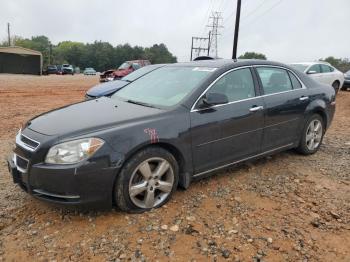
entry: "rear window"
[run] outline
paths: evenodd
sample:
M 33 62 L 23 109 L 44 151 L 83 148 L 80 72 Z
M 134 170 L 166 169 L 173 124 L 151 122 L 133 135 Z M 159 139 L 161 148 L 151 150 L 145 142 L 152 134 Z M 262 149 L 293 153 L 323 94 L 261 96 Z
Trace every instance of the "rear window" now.
M 293 88 L 296 89 L 302 88 L 302 84 L 300 82 L 293 73 L 289 72 L 287 73 L 289 74 L 292 84 Z
M 271 94 L 288 91 L 293 89 L 293 87 L 289 76 L 287 71 L 283 69 L 278 68 L 262 67 L 258 67 L 257 70 L 259 76 L 263 86 L 264 92 L 264 94 Z

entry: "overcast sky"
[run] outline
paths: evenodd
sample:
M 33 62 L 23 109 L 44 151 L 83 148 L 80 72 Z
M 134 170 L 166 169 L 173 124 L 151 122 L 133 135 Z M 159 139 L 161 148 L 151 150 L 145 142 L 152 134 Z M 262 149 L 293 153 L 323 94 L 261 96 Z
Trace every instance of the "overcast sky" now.
M 225 58 L 231 58 L 236 4 L 236 0 L 100 0 L 60 0 L 56 1 L 40 0 L 0 0 L 0 35 L 0 39 L 6 39 L 6 23 L 10 21 L 12 33 L 20 36 L 27 37 L 38 35 L 46 35 L 55 44 L 61 41 L 68 40 L 84 42 L 92 42 L 96 40 L 107 41 L 114 45 L 126 43 L 133 45 L 149 46 L 155 43 L 165 43 L 173 54 L 177 56 L 179 61 L 188 61 L 190 56 L 191 36 L 206 36 L 208 31 L 206 27 L 211 11 L 222 11 L 223 20 L 221 24 L 225 26 L 218 31 L 222 34 L 218 38 L 218 48 L 219 56 Z M 247 51 L 255 51 L 263 53 L 271 60 L 287 62 L 314 60 L 332 55 L 338 57 L 350 57 L 350 0 L 242 0 L 242 14 L 238 53 L 241 54 Z

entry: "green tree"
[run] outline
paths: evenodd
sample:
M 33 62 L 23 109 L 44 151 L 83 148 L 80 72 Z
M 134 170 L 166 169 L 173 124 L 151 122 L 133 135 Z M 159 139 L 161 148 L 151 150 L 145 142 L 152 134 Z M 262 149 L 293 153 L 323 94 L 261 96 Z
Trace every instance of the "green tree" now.
M 320 59 L 320 61 L 324 61 L 327 62 L 339 70 L 343 72 L 346 72 L 350 70 L 350 60 L 347 58 L 336 58 L 332 56 L 330 56 L 324 59 Z
M 242 59 L 254 59 L 267 60 L 267 58 L 264 54 L 260 53 L 252 52 L 247 52 L 237 58 Z
M 160 45 L 156 44 L 149 48 L 145 48 L 145 57 L 151 61 L 151 63 L 155 64 L 164 63 L 173 63 L 177 62 L 177 58 L 170 53 L 165 44 L 161 43 Z
M 65 41 L 61 42 L 57 45 L 52 45 L 48 38 L 45 36 L 36 36 L 29 39 L 15 36 L 12 42 L 18 46 L 39 51 L 43 54 L 43 61 L 44 67 L 48 65 L 48 63 L 55 64 L 60 64 L 67 63 L 80 68 L 92 67 L 99 71 L 116 68 L 124 62 L 129 60 L 146 59 L 150 60 L 153 63 L 172 63 L 177 61 L 176 57 L 170 53 L 165 44 L 156 44 L 151 47 L 147 48 L 139 46 L 132 46 L 129 44 L 118 45 L 114 47 L 109 42 L 96 41 L 93 43 L 85 43 L 69 41 Z M 5 40 L 0 43 L 0 46 L 7 46 L 8 44 Z

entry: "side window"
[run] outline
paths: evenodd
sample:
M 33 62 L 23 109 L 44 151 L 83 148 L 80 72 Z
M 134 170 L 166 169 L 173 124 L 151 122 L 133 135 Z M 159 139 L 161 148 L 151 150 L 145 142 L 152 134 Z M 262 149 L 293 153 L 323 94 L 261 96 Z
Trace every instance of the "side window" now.
M 136 70 L 140 68 L 140 65 L 136 63 L 133 63 L 132 66 L 133 69 Z
M 311 66 L 307 73 L 314 73 L 312 74 L 318 73 L 316 74 L 321 73 L 321 68 L 319 64 L 317 64 L 312 66 Z
M 330 72 L 334 72 L 335 69 L 333 67 L 329 66 Z
M 296 89 L 302 88 L 302 86 L 298 79 L 297 79 L 293 73 L 289 72 L 287 73 L 289 74 L 292 84 L 293 88 Z
M 331 72 L 331 68 L 329 66 L 321 64 L 320 66 L 321 66 L 322 73 L 327 73 Z
M 218 93 L 223 94 L 227 96 L 229 102 L 237 101 L 240 100 L 250 98 L 255 96 L 255 91 L 254 82 L 249 68 L 245 68 L 243 69 L 239 69 L 226 74 L 217 81 L 208 91 L 208 93 Z
M 275 68 L 263 67 L 259 67 L 258 66 L 257 71 L 262 83 L 264 91 L 264 94 L 271 94 L 281 92 L 288 91 L 293 89 L 292 84 L 287 71 L 283 69 Z

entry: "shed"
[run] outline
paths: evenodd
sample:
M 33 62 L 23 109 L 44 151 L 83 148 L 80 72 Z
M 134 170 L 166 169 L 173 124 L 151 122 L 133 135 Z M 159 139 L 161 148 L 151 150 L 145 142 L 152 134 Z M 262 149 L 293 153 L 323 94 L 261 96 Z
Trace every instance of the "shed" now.
M 42 71 L 42 65 L 43 61 L 41 52 L 20 47 L 14 46 L 10 46 L 8 47 L 0 47 L 0 73 L 28 74 L 41 75 Z

